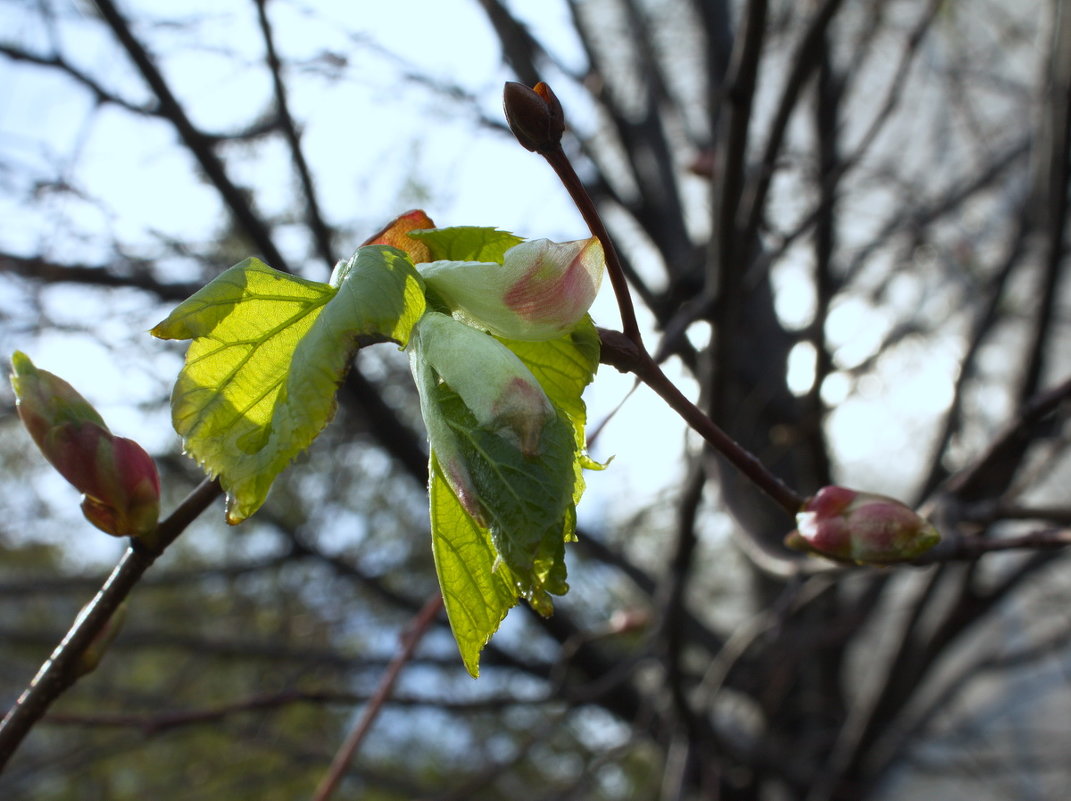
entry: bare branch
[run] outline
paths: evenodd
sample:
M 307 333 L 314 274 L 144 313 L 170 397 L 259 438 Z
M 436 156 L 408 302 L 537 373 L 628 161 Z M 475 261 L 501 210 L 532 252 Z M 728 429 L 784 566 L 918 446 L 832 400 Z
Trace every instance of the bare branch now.
M 266 57 L 273 84 L 277 109 L 283 133 L 289 146 L 292 160 L 301 184 L 306 206 L 306 218 L 319 254 L 330 271 L 335 263 L 331 233 L 323 218 L 313 180 L 301 145 L 299 132 L 290 112 L 285 85 L 282 74 L 282 65 L 276 51 L 270 22 L 267 13 L 267 0 L 256 0 L 258 19 L 265 46 Z
M 245 194 L 232 182 L 223 163 L 216 154 L 209 138 L 194 125 L 142 43 L 132 32 L 128 23 L 111 0 L 95 0 L 103 18 L 157 98 L 161 113 L 172 123 L 185 146 L 196 160 L 217 190 L 238 224 L 248 235 L 264 260 L 277 269 L 288 270 L 288 265 L 276 247 L 267 226 L 254 210 Z
M 222 492 L 217 481 L 205 479 L 165 520 L 161 521 L 152 536 L 154 549 L 149 551 L 135 539 L 95 597 L 80 614 L 71 629 L 0 723 L 0 770 L 6 764 L 27 734 L 56 698 L 72 685 L 84 671 L 81 660 L 87 649 L 104 628 L 145 572 L 161 554 Z

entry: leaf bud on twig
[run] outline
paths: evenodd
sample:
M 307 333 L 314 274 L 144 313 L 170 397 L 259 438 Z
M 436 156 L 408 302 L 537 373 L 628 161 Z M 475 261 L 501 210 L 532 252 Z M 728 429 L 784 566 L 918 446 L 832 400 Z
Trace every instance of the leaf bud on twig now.
M 559 148 L 565 128 L 564 112 L 560 102 L 547 84 L 539 82 L 532 89 L 518 82 L 506 82 L 503 94 L 504 113 L 510 128 L 522 146 L 531 151 L 541 153 Z
M 157 468 L 151 457 L 133 440 L 114 436 L 95 409 L 68 383 L 50 372 L 38 369 L 24 353 L 16 352 L 12 357 L 13 374 L 11 378 L 17 399 L 18 414 L 45 457 L 64 478 L 83 493 L 82 510 L 86 518 L 97 527 L 113 536 L 148 536 L 156 527 L 159 510 L 160 484 Z
M 912 560 L 937 544 L 941 538 L 935 527 L 905 504 L 885 496 L 853 490 L 837 486 L 827 486 L 807 501 L 796 516 L 797 528 L 786 537 L 785 544 L 789 547 L 840 561 L 862 564 L 889 564 Z

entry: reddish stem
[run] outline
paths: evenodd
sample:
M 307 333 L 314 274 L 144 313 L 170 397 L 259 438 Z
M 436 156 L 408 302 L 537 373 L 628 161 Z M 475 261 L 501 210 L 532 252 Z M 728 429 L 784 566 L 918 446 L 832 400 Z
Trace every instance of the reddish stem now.
M 602 244 L 606 260 L 607 270 L 615 295 L 621 316 L 623 333 L 640 349 L 644 348 L 633 304 L 624 271 L 610 235 L 584 186 L 568 158 L 560 146 L 540 152 L 554 170 L 569 193 L 592 233 Z
M 339 786 L 351 762 L 391 693 L 401 671 L 410 660 L 418 645 L 430 627 L 443 605 L 442 595 L 436 590 L 428 599 L 423 607 L 412 620 L 406 630 L 401 634 L 399 650 L 392 659 L 377 688 L 351 732 L 334 757 L 327 773 L 316 790 L 313 801 L 327 801 Z

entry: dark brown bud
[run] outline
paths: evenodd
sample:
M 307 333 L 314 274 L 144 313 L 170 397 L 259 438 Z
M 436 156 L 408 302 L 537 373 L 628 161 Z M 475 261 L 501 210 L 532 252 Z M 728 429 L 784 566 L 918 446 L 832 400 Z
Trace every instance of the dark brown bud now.
M 522 146 L 531 151 L 541 153 L 559 148 L 565 127 L 564 113 L 560 103 L 548 85 L 542 82 L 537 83 L 533 89 L 516 82 L 507 82 L 504 87 L 503 102 L 505 115 L 510 128 Z

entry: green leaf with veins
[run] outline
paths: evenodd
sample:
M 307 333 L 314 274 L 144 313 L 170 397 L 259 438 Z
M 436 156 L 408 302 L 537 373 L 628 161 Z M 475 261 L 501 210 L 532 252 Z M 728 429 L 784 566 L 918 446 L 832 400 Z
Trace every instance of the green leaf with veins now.
M 172 396 L 172 419 L 186 449 L 210 475 L 218 475 L 227 496 L 227 521 L 232 524 L 244 520 L 262 505 L 275 478 L 297 454 L 311 443 L 334 415 L 336 389 L 350 363 L 359 336 L 382 337 L 404 345 L 424 309 L 423 282 L 404 253 L 388 246 L 361 247 L 348 261 L 339 263 L 329 285 L 276 271 L 256 259 L 248 259 L 227 270 L 180 305 L 150 333 L 162 339 L 193 339 Z
M 430 474 L 430 501 L 433 555 L 447 614 L 464 664 L 473 678 L 479 675 L 479 654 L 501 623 L 508 611 L 518 601 L 515 583 L 508 567 L 499 561 L 488 532 L 479 526 L 465 510 L 444 478 L 442 470 L 433 453 Z
M 451 261 L 484 262 L 496 262 L 501 264 L 506 251 L 525 240 L 512 234 L 490 227 L 450 227 L 438 229 L 424 229 L 407 231 L 408 235 L 422 242 L 429 248 L 432 261 L 446 260 Z
M 513 573 L 518 594 L 527 599 L 536 610 L 545 615 L 553 610 L 547 593 L 562 595 L 567 591 L 564 566 L 564 540 L 574 532 L 566 524 L 572 519 L 574 480 L 574 447 L 571 426 L 559 413 L 545 423 L 541 436 L 538 455 L 526 456 L 507 438 L 479 426 L 459 395 L 448 385 L 440 383 L 435 389 L 434 403 L 453 435 L 459 454 L 469 473 L 482 517 L 496 551 Z
M 589 319 L 564 338 L 542 342 L 518 342 L 495 339 L 431 311 L 417 324 L 408 349 L 432 448 L 432 534 L 438 574 L 451 623 L 466 666 L 475 674 L 479 652 L 518 596 L 525 597 L 537 612 L 552 613 L 551 595 L 566 593 L 565 543 L 575 538 L 575 508 L 584 487 L 580 467 L 592 464 L 583 454 L 585 409 L 581 395 L 598 364 L 598 338 Z M 524 375 L 546 396 L 546 405 L 530 402 L 520 405 L 533 419 L 530 427 L 508 415 L 502 421 L 494 415 Z M 533 431 L 538 438 L 534 443 L 517 431 Z

